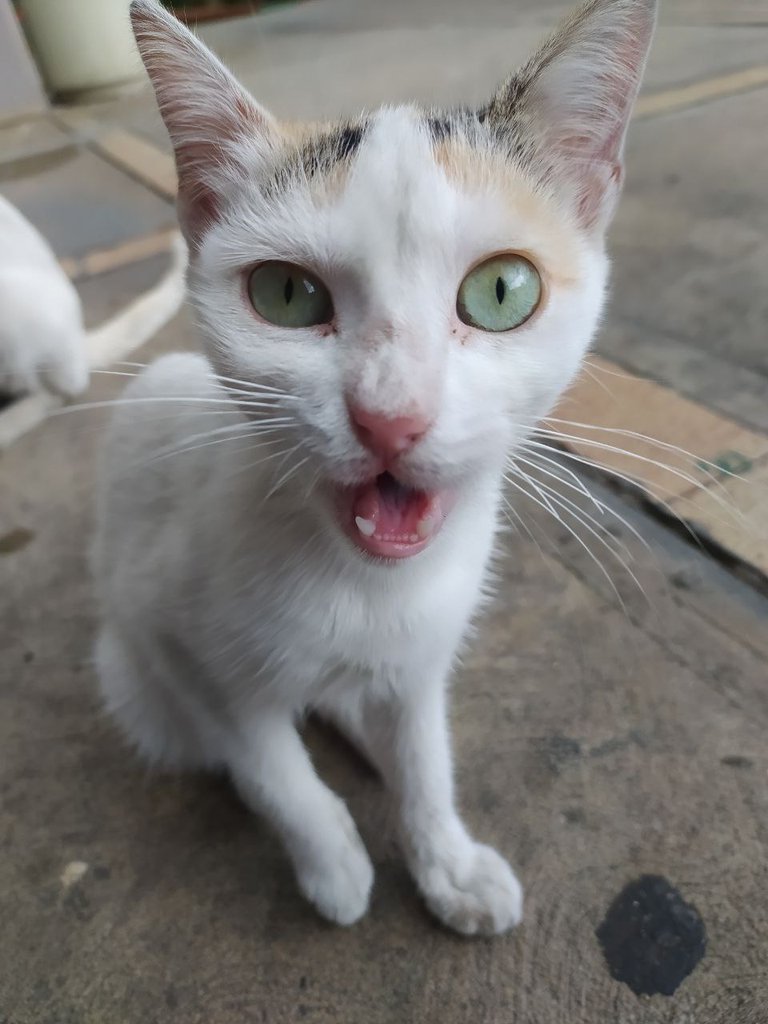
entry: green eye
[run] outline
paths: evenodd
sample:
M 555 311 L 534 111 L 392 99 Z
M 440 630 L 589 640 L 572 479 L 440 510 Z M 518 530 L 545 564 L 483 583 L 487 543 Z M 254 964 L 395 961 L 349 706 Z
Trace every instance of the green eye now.
M 509 331 L 519 326 L 529 318 L 538 306 L 541 293 L 541 279 L 535 267 L 524 257 L 517 255 L 500 255 L 492 258 L 474 268 L 466 277 L 460 287 L 457 300 L 457 312 L 462 322 L 489 332 Z
M 328 323 L 333 317 L 333 306 L 329 291 L 319 279 L 302 267 L 285 262 L 269 261 L 255 268 L 248 279 L 248 295 L 255 311 L 265 320 L 276 325 L 291 328 L 299 328 Z

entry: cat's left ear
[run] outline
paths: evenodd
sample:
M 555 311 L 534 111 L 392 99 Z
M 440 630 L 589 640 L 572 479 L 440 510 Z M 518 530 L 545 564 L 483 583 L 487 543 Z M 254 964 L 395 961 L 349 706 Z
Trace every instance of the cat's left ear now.
M 602 231 L 608 224 L 623 182 L 623 146 L 629 119 L 638 92 L 655 25 L 657 0 L 588 0 L 541 48 L 529 63 L 503 86 L 487 109 L 486 116 L 501 132 L 507 129 L 523 141 L 531 140 L 546 177 L 554 176 L 557 187 L 571 193 L 580 222 L 589 230 Z
M 174 147 L 178 179 L 178 211 L 180 224 L 191 249 L 195 250 L 206 230 L 218 217 L 228 195 L 244 177 L 253 172 L 252 160 L 279 140 L 279 131 L 273 118 L 253 100 L 215 56 L 175 17 L 154 0 L 132 0 L 130 14 L 138 47 L 156 94 L 159 108 Z

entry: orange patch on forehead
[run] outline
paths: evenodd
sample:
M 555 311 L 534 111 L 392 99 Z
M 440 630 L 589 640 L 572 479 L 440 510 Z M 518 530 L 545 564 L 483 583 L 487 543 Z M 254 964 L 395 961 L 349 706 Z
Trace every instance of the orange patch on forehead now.
M 449 181 L 458 189 L 469 194 L 485 194 L 497 199 L 500 205 L 500 223 L 507 217 L 524 228 L 524 237 L 510 239 L 510 250 L 531 255 L 545 270 L 552 283 L 564 287 L 574 287 L 582 278 L 584 239 L 575 218 L 569 214 L 565 203 L 559 202 L 551 192 L 536 184 L 512 157 L 493 147 L 475 146 L 462 137 L 448 137 L 435 144 L 433 151 L 435 161 L 441 167 Z

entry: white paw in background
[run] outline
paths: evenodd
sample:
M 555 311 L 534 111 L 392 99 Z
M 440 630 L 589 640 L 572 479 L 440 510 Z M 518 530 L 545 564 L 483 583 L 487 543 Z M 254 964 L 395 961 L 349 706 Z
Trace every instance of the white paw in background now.
M 302 891 L 322 916 L 335 923 L 342 925 L 351 925 L 362 917 L 367 910 L 374 876 L 373 867 L 355 826 L 346 808 L 342 803 L 337 814 L 345 819 L 333 832 L 338 838 L 338 844 L 329 844 L 319 856 L 304 859 L 297 867 L 298 882 Z
M 523 890 L 509 864 L 492 847 L 470 842 L 458 855 L 454 850 L 437 857 L 428 865 L 423 866 L 418 873 L 420 887 L 430 909 L 445 925 L 465 935 L 491 935 L 505 932 L 521 922 L 523 907 Z

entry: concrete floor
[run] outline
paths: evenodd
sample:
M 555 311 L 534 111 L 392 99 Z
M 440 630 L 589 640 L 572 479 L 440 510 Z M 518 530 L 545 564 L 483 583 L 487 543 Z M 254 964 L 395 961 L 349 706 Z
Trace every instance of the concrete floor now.
M 298 896 L 275 838 L 243 809 L 222 779 L 151 777 L 131 758 L 97 708 L 90 659 L 94 610 L 86 566 L 94 462 L 106 416 L 96 410 L 58 417 L 19 441 L 0 461 L 0 1023 L 20 1024 L 242 1024 L 249 1022 L 560 1024 L 760 1024 L 768 1023 L 768 601 L 637 508 L 617 503 L 617 511 L 650 542 L 650 555 L 617 520 L 615 534 L 631 548 L 644 594 L 617 564 L 610 565 L 624 608 L 580 545 L 534 508 L 524 510 L 545 557 L 526 536 L 508 537 L 498 597 L 456 680 L 454 710 L 458 780 L 462 803 L 475 832 L 507 853 L 527 886 L 527 918 L 518 933 L 491 941 L 462 941 L 433 925 L 418 901 L 393 845 L 389 808 L 377 780 L 333 736 L 311 726 L 310 740 L 319 770 L 349 802 L 378 869 L 371 915 L 349 932 L 319 922 Z M 629 187 L 614 230 L 615 294 L 599 346 L 605 354 L 766 430 L 766 317 L 765 110 L 766 88 L 635 124 L 630 145 Z M 564 4 L 549 3 L 317 0 L 248 21 L 208 27 L 205 35 L 279 115 L 308 115 L 411 95 L 436 101 L 484 96 Z M 88 153 L 38 161 L 58 145 L 38 129 L 25 139 L 0 132 L 0 187 L 38 222 L 62 256 L 72 256 L 167 226 L 172 207 Z M 640 995 L 612 976 L 595 933 L 623 885 L 648 874 L 662 876 L 696 909 L 706 930 L 705 955 L 672 995 Z M 766 62 L 768 19 L 762 3 L 668 2 L 650 73 L 652 91 Z M 158 258 L 80 283 L 89 321 L 96 322 L 158 277 L 164 262 Z M 138 95 L 88 112 L 163 140 L 149 98 Z M 135 358 L 196 344 L 183 314 Z M 87 397 L 97 400 L 118 394 L 121 379 L 101 376 Z M 93 188 L 95 206 L 76 206 Z

